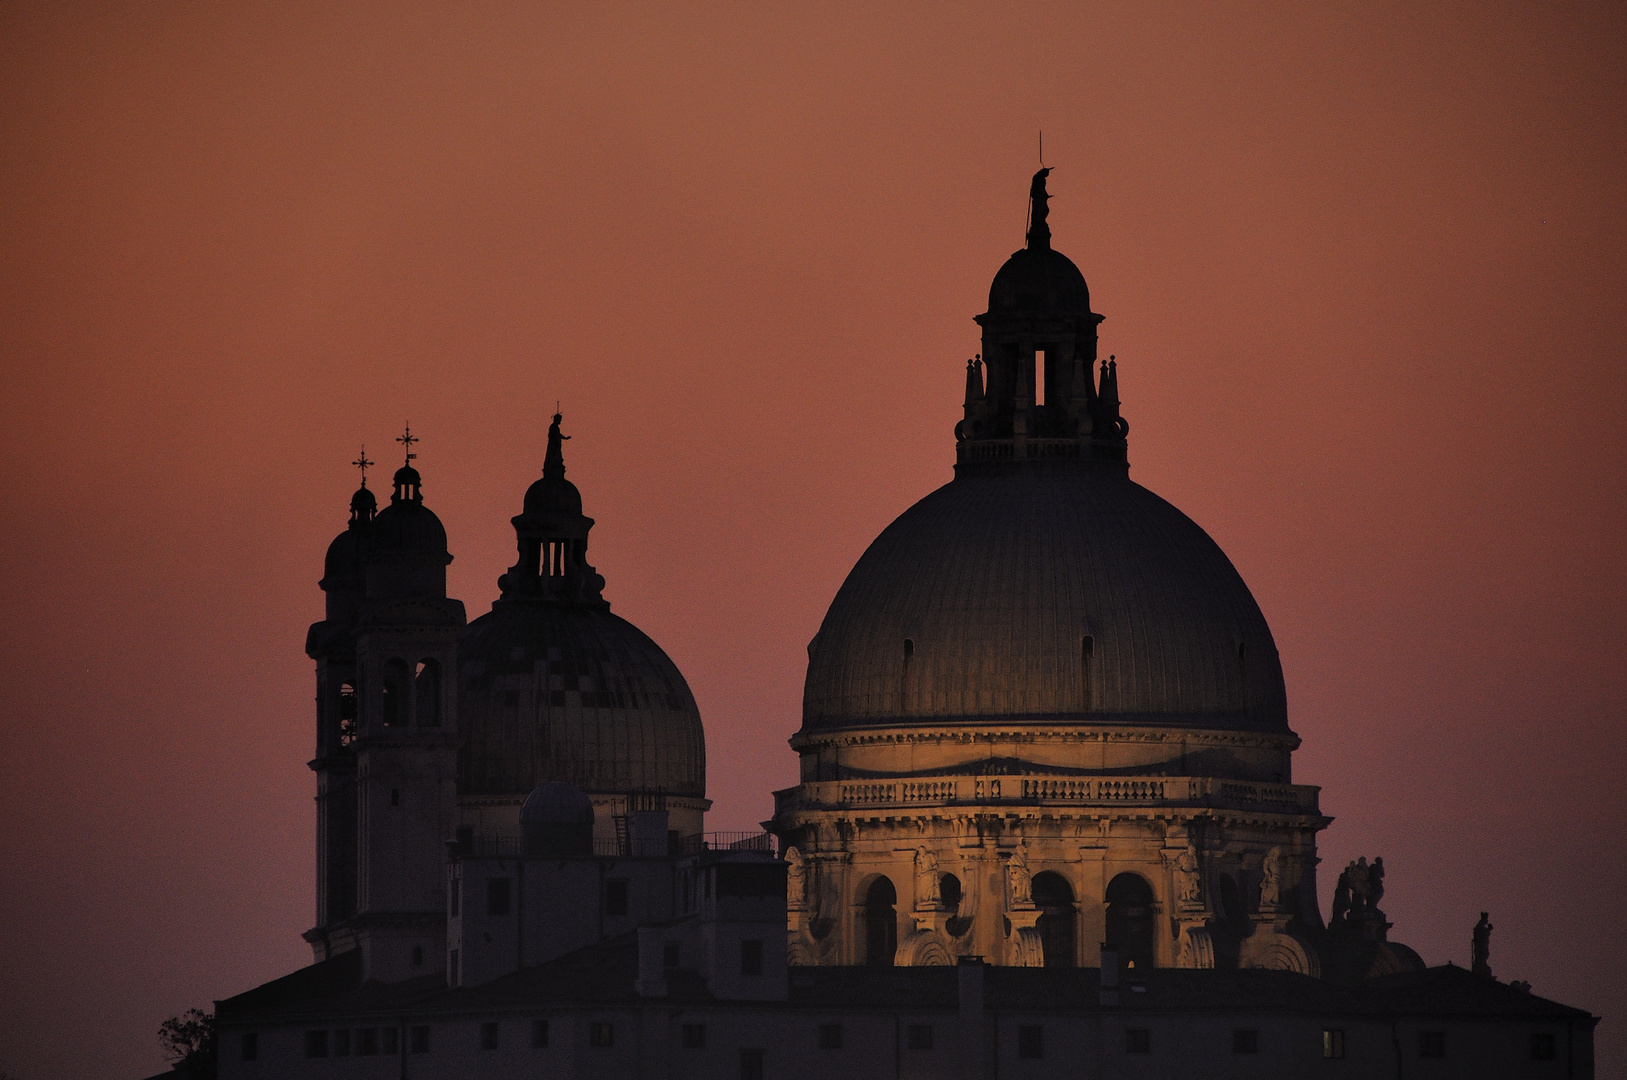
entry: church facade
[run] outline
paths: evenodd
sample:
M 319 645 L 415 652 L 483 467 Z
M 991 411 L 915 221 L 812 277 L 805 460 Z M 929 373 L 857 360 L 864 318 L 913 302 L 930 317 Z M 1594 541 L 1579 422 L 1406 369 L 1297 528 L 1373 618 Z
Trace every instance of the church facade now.
M 586 559 L 592 522 L 565 470 L 562 416 L 554 415 L 542 472 L 515 515 L 516 559 L 490 612 L 471 622 L 446 591 L 447 531 L 426 504 L 410 433 L 384 509 L 363 481 L 324 567 L 325 615 L 306 640 L 316 671 L 317 890 L 311 966 L 216 1005 L 224 1077 L 687 1076 L 1305 1076 L 1591 1076 L 1593 1017 L 1490 975 L 1488 920 L 1476 931 L 1475 968 L 1431 967 L 1388 934 L 1381 858 L 1343 868 L 1326 921 L 1316 898 L 1316 835 L 1329 824 L 1314 786 L 1296 782 L 1281 665 L 1266 620 L 1230 561 L 1197 524 L 1129 478 L 1129 425 L 1119 406 L 1117 358 L 1097 355 L 1100 323 L 1079 268 L 1051 246 L 1046 169 L 1033 177 L 1027 242 L 995 274 L 954 437 L 955 478 L 902 514 L 859 559 L 810 644 L 796 786 L 780 792 L 762 834 L 707 833 L 704 729 L 683 674 L 651 639 L 608 610 L 604 579 Z

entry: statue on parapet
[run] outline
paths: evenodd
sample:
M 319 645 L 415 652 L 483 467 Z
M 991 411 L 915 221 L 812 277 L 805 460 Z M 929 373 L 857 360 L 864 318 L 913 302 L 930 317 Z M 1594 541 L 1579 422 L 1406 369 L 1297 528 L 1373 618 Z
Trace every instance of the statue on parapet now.
M 1052 170 L 1046 167 L 1035 173 L 1031 182 L 1030 197 L 1031 206 L 1029 227 L 1027 241 L 1029 247 L 1049 248 L 1051 233 L 1047 224 L 1049 195 L 1046 189 L 1046 179 Z
M 1473 929 L 1472 940 L 1471 970 L 1473 974 L 1490 977 L 1492 973 L 1489 963 L 1489 942 L 1493 926 L 1489 921 L 1488 913 L 1483 911 L 1478 922 Z

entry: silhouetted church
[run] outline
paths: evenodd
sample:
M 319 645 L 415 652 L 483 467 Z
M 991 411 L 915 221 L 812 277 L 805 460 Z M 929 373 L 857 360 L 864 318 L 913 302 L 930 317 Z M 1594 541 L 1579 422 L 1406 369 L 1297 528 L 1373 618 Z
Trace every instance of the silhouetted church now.
M 1234 566 L 1198 525 L 1130 478 L 1115 358 L 1098 358 L 1098 326 L 1081 271 L 1051 246 L 1045 170 L 1033 177 L 1028 241 L 995 274 L 955 436 L 955 479 L 911 507 L 874 541 L 842 585 L 809 649 L 797 786 L 779 793 L 764 834 L 707 834 L 702 721 L 681 672 L 652 640 L 611 611 L 587 552 L 591 521 L 565 471 L 560 415 L 553 417 L 543 469 L 514 520 L 518 553 L 491 611 L 471 623 L 445 591 L 447 532 L 425 502 L 411 449 L 382 511 L 364 482 L 325 563 L 326 614 L 306 643 L 317 668 L 318 881 L 312 966 L 217 1004 L 223 1077 L 587 1077 L 1592 1076 L 1592 1016 L 1492 978 L 1478 930 L 1475 969 L 1430 967 L 1388 935 L 1382 860 L 1345 867 L 1326 923 L 1315 890 L 1318 788 L 1295 782 L 1283 676 L 1269 627 Z

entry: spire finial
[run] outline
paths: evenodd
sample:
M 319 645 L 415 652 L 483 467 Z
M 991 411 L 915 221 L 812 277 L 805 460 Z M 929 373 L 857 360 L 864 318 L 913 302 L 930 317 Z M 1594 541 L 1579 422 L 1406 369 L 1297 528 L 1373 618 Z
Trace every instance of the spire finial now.
M 394 440 L 402 444 L 406 453 L 406 462 L 409 463 L 416 458 L 416 454 L 412 452 L 412 446 L 421 440 L 411 434 L 410 427 L 410 423 L 405 425 L 403 436 L 398 437 Z
M 365 444 L 362 443 L 361 452 L 358 458 L 351 463 L 361 471 L 361 487 L 366 488 L 366 470 L 376 463 L 366 458 L 365 449 Z
M 1051 234 L 1047 224 L 1049 195 L 1046 189 L 1046 179 L 1052 170 L 1048 167 L 1041 167 L 1034 175 L 1031 181 L 1029 227 L 1027 234 L 1027 246 L 1031 249 L 1049 249 Z
M 565 474 L 562 449 L 562 442 L 572 437 L 562 434 L 560 427 L 563 415 L 558 411 L 556 402 L 556 412 L 553 416 L 548 433 L 548 440 L 544 466 L 544 477 L 562 479 Z

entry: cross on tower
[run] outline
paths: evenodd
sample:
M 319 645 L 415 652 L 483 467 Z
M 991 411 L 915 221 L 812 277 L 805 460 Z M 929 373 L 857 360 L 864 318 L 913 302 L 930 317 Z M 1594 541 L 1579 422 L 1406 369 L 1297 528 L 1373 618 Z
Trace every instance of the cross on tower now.
M 365 451 L 365 444 L 363 444 L 358 458 L 351 463 L 360 470 L 362 475 L 361 486 L 365 488 L 366 484 L 366 469 L 376 463 L 366 458 Z
M 406 452 L 406 461 L 409 462 L 417 457 L 411 450 L 412 445 L 421 440 L 411 434 L 410 429 L 410 423 L 405 428 L 403 436 L 397 437 L 395 441 L 402 444 Z

